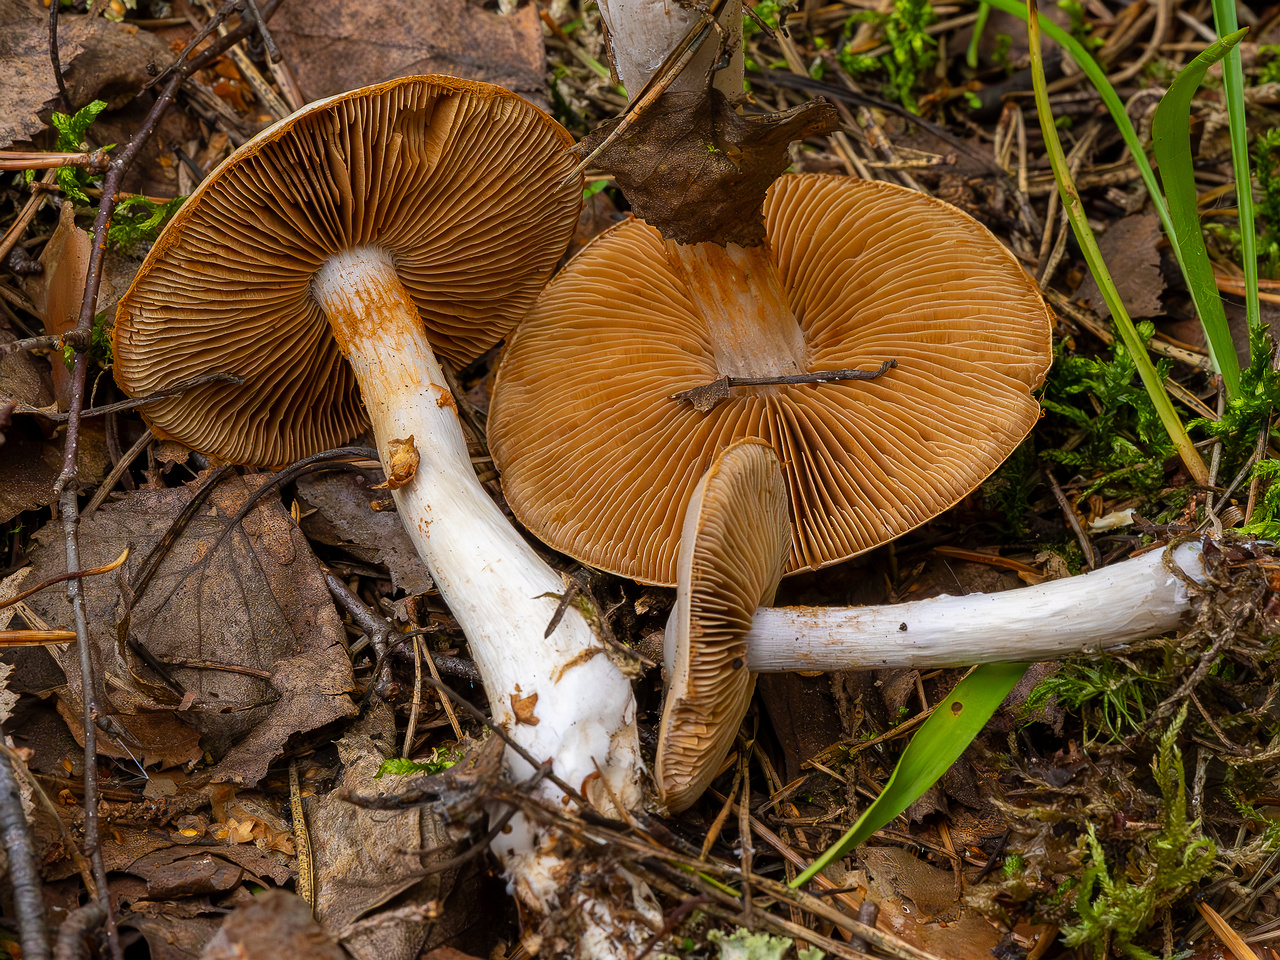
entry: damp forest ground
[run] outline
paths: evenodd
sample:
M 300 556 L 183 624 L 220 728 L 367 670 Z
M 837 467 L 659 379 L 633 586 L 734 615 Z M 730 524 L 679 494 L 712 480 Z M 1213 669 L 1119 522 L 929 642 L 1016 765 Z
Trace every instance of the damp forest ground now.
M 359 810 L 334 794 L 378 773 L 370 755 L 407 756 L 441 771 L 485 733 L 476 713 L 449 707 L 426 681 L 432 675 L 483 711 L 487 705 L 464 638 L 397 524 L 374 463 L 354 458 L 323 471 L 227 470 L 172 441 L 152 439 L 135 409 L 82 420 L 72 495 L 80 511 L 80 569 L 109 563 L 131 546 L 125 566 L 83 581 L 101 693 L 116 713 L 98 726 L 97 817 L 84 810 L 84 687 L 76 644 L 7 649 L 0 714 L 26 802 L 48 921 L 65 925 L 95 880 L 78 847 L 96 830 L 119 932 L 89 940 L 92 955 L 197 957 L 231 910 L 273 887 L 314 892 L 320 917 L 353 957 L 522 956 L 519 919 L 491 857 L 479 850 L 435 873 L 370 865 L 457 857 L 482 830 L 480 817 Z M 684 957 L 841 954 L 929 958 L 1280 957 L 1280 701 L 1273 643 L 1275 568 L 1264 558 L 1206 592 L 1182 631 L 1110 654 L 1034 666 L 943 780 L 827 874 L 826 910 L 769 896 L 840 836 L 882 789 L 911 734 L 964 670 L 904 670 L 762 677 L 736 748 L 712 791 L 684 815 L 580 830 L 649 881 L 665 913 L 663 952 Z M 781 110 L 820 94 L 839 106 L 842 132 L 791 146 L 791 169 L 884 179 L 942 197 L 985 224 L 1037 279 L 1054 313 L 1054 358 L 1032 434 L 977 492 L 906 537 L 847 563 L 783 581 L 778 604 L 868 604 L 1010 589 L 1089 571 L 1185 535 L 1242 528 L 1265 539 L 1280 532 L 1280 448 L 1268 397 L 1238 407 L 1223 402 L 1190 298 L 1131 157 L 1096 91 L 1051 42 L 1045 48 L 1053 114 L 1104 257 L 1212 474 L 1206 487 L 1186 475 L 1114 330 L 1058 203 L 1032 95 L 1025 24 L 986 5 L 905 0 L 763 0 L 745 26 L 749 110 Z M 114 307 L 164 220 L 228 152 L 301 103 L 404 73 L 450 73 L 500 83 L 542 105 L 579 138 L 624 108 L 593 4 L 578 0 L 291 0 L 261 4 L 279 61 L 244 12 L 223 8 L 221 26 L 247 38 L 181 70 L 173 110 L 148 116 L 171 62 L 219 8 L 185 0 L 76 0 L 59 8 L 62 91 L 49 64 L 49 11 L 36 0 L 0 1 L 0 343 L 25 342 L 0 354 L 0 602 L 69 568 L 58 495 L 69 404 L 100 408 L 122 399 L 108 373 Z M 1209 0 L 1062 1 L 1043 10 L 1103 64 L 1144 141 L 1163 90 L 1213 35 Z M 1264 320 L 1276 316 L 1280 287 L 1280 6 L 1240 7 Z M 1250 365 L 1233 176 L 1220 70 L 1213 68 L 1191 104 L 1195 183 L 1208 250 L 1243 366 Z M 656 662 L 672 594 L 552 559 L 580 582 L 616 639 Z M 118 152 L 133 139 L 138 149 L 118 193 L 95 309 L 80 312 L 89 234 L 104 193 L 101 165 L 24 170 L 12 151 Z M 206 712 L 144 709 L 173 687 L 115 647 L 123 619 L 163 665 L 216 672 L 226 702 Z M 501 496 L 482 432 L 497 350 L 456 374 L 480 479 Z M 63 584 L 0 610 L 0 630 L 74 629 Z M 575 249 L 628 213 L 625 197 L 591 168 Z M 651 752 L 663 689 L 659 669 L 637 680 L 642 740 Z M 19 957 L 13 870 L 0 897 L 0 950 Z M 71 350 L 46 339 L 78 325 L 89 346 L 84 389 L 68 373 Z M 752 871 L 751 896 L 716 874 L 680 868 L 700 856 Z M 869 920 L 896 940 L 850 943 L 831 911 Z M 286 924 L 266 916 L 254 936 L 288 954 Z M 739 926 L 798 942 L 727 946 Z M 468 779 L 473 802 L 500 788 L 493 768 Z M 266 492 L 236 530 L 230 518 L 259 489 Z

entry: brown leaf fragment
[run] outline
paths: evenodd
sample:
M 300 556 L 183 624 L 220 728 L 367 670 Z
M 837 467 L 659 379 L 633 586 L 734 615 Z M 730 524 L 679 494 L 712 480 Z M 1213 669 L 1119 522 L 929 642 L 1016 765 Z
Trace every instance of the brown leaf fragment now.
M 414 442 L 414 435 L 401 439 L 392 439 L 388 446 L 390 473 L 385 483 L 386 488 L 394 491 L 408 484 L 416 474 L 421 458 Z M 373 489 L 380 489 L 381 485 Z
M 523 4 L 509 14 L 497 14 L 470 0 L 383 0 L 376 4 L 342 0 L 330 3 L 300 6 L 282 5 L 271 21 L 271 31 L 295 73 L 304 97 L 315 100 L 366 85 L 415 74 L 443 74 L 502 85 L 547 109 L 542 30 L 536 4 Z
M 713 88 L 703 92 L 668 92 L 662 96 L 595 160 L 596 166 L 611 174 L 631 203 L 634 214 L 659 230 L 665 239 L 684 244 L 710 241 L 751 246 L 765 242 L 763 205 L 769 185 L 790 165 L 788 146 L 792 141 L 834 131 L 840 126 L 835 106 L 821 99 L 804 103 L 784 112 L 759 116 L 739 116 L 724 95 Z M 584 157 L 597 147 L 620 121 L 603 124 L 584 139 L 578 147 Z
M 188 896 L 198 896 L 228 891 L 239 884 L 244 874 L 244 869 L 205 852 L 156 868 L 147 878 L 147 894 L 154 899 L 172 899 Z
M 58 225 L 42 252 L 39 261 L 43 267 L 41 273 L 26 280 L 25 289 L 44 322 L 45 334 L 60 335 L 74 329 L 78 320 L 92 244 L 88 234 L 76 226 L 73 205 L 65 200 L 60 209 Z M 71 385 L 70 372 L 59 353 L 50 356 L 51 374 L 59 411 L 66 412 L 69 408 Z
M 714 380 L 709 383 L 674 394 L 671 398 L 679 402 L 689 402 L 698 412 L 707 413 L 730 398 L 730 378 L 726 376 Z
M 84 581 L 92 646 L 102 675 L 116 678 L 109 694 L 116 713 L 170 711 L 202 735 L 202 747 L 219 760 L 211 775 L 250 785 L 257 782 L 290 736 L 354 714 L 355 708 L 347 695 L 354 681 L 342 643 L 343 631 L 318 563 L 273 490 L 247 515 L 245 524 L 212 548 L 252 489 L 269 479 L 264 475 L 228 479 L 217 487 L 166 555 L 131 612 L 129 640 L 142 645 L 171 678 L 167 682 L 132 649 L 117 644 L 116 628 L 138 584 L 140 567 L 194 493 L 188 489 L 141 490 L 97 512 L 82 525 L 82 559 L 90 567 L 114 558 L 127 542 L 134 548 L 128 563 L 113 574 Z M 65 569 L 63 537 L 55 525 L 38 535 L 42 545 L 33 553 L 35 578 Z M 27 601 L 49 624 L 63 628 L 73 620 L 64 592 L 47 591 Z M 61 657 L 72 694 L 79 695 L 78 653 Z M 188 709 L 172 683 L 193 696 Z M 175 665 L 200 661 L 200 667 Z
M 343 938 L 343 946 L 358 960 L 411 960 L 466 928 L 473 921 L 477 880 L 473 864 L 422 877 L 422 869 L 460 853 L 445 816 L 422 804 L 398 810 L 365 809 L 342 799 L 347 792 L 361 795 L 394 789 L 391 777 L 375 778 L 385 756 L 378 744 L 389 746 L 395 742 L 394 715 L 386 704 L 377 700 L 349 734 L 337 744 L 344 771 L 341 787 L 308 806 L 307 812 L 313 849 L 318 919 L 330 930 L 343 930 L 366 918 L 375 922 L 361 923 Z M 398 907 L 426 906 L 439 902 L 438 916 L 391 915 Z
M 370 509 L 370 487 L 363 476 L 347 472 L 307 475 L 298 480 L 297 489 L 303 504 L 302 528 L 311 540 L 330 546 L 339 547 L 362 562 L 386 566 L 390 572 L 393 586 L 412 595 L 427 593 L 435 587 L 430 575 L 394 511 L 383 512 Z
M 534 714 L 539 694 L 535 693 L 524 697 L 519 696 L 518 687 L 517 692 L 510 694 L 511 707 L 517 724 L 535 726 L 541 721 Z
M 112 109 L 131 98 L 146 79 L 146 63 L 167 56 L 167 45 L 155 35 L 131 25 L 109 21 L 102 17 L 63 12 L 59 24 L 59 52 L 70 97 L 78 107 L 104 94 Z M 53 109 L 58 92 L 49 57 L 47 8 L 40 0 L 8 0 L 0 6 L 0 148 L 32 137 L 46 126 L 40 118 Z
M 345 956 L 341 948 L 312 917 L 310 907 L 295 894 L 280 890 L 271 890 L 257 896 L 230 915 L 200 955 L 203 960 L 285 960 L 289 958 L 310 958 L 314 960 L 344 960 Z
M 1157 215 L 1149 213 L 1126 216 L 1114 222 L 1099 238 L 1099 247 L 1121 298 L 1132 318 L 1160 317 L 1166 313 L 1161 298 L 1165 285 L 1160 266 L 1159 243 L 1163 236 Z M 1087 273 L 1074 298 L 1086 301 L 1103 318 L 1110 317 L 1110 312 L 1092 275 Z

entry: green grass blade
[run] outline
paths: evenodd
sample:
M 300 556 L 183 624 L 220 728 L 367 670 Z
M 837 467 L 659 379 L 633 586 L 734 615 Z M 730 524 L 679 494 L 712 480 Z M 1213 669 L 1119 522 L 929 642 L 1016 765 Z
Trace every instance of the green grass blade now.
M 1027 20 L 1032 76 L 1038 120 L 1063 207 L 1090 270 L 1110 311 L 1116 328 L 1134 362 L 1144 386 L 1163 425 L 1193 480 L 1200 485 L 1208 483 L 1208 469 L 1187 434 L 1152 363 L 1144 341 L 1139 335 L 1115 286 L 1097 244 L 1067 162 L 1055 124 L 1045 82 L 1041 49 L 1040 16 Z M 1030 0 L 1030 11 L 1036 12 L 1036 0 Z M 1176 245 L 1176 233 L 1170 233 L 1170 240 Z
M 958 683 L 949 696 L 937 705 L 912 738 L 883 791 L 842 838 L 825 852 L 789 885 L 793 888 L 801 887 L 820 871 L 864 841 L 908 807 L 936 782 L 959 757 L 981 730 L 1029 667 L 1026 663 L 981 664 Z
M 1241 371 L 1204 241 L 1197 203 L 1189 130 L 1190 104 L 1208 69 L 1231 51 L 1247 31 L 1239 30 L 1209 46 L 1182 69 L 1158 105 L 1153 121 L 1152 132 L 1153 147 L 1171 216 L 1182 253 L 1184 273 L 1204 329 L 1211 359 L 1222 376 L 1229 398 L 1239 397 L 1241 389 Z M 1256 253 L 1253 257 L 1256 287 Z M 1241 227 L 1246 219 L 1241 210 Z
M 1223 64 L 1224 89 L 1228 115 L 1234 177 L 1235 176 L 1242 259 L 1246 293 L 1246 312 L 1250 330 L 1256 329 L 1260 323 L 1257 256 L 1248 138 L 1246 124 L 1241 57 L 1238 47 L 1233 47 L 1228 53 Z M 1225 38 L 1235 34 L 1238 26 L 1234 0 L 1213 0 L 1214 19 L 1219 36 Z

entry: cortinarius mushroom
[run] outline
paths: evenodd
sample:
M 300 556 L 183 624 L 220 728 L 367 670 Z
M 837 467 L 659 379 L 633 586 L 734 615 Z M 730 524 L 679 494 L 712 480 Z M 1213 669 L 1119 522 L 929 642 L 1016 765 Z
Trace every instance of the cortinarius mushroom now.
M 717 453 L 735 439 L 753 437 L 772 444 L 782 463 L 791 502 L 793 533 L 788 572 L 832 564 L 891 540 L 953 505 L 989 475 L 1028 433 L 1040 413 L 1033 396 L 1050 364 L 1050 321 L 1038 290 L 1015 259 L 981 224 L 947 204 L 890 184 L 819 175 L 791 175 L 775 182 L 765 203 L 766 247 L 665 242 L 642 221 L 622 222 L 591 243 L 553 280 L 511 340 L 500 371 L 489 422 L 489 440 L 511 508 L 541 539 L 583 562 L 648 583 L 674 584 L 680 527 L 692 490 Z M 873 375 L 891 361 L 897 367 L 870 381 L 783 383 L 739 387 L 724 378 L 812 375 L 857 368 Z M 672 396 L 719 380 L 729 388 L 727 400 L 704 412 Z M 776 263 L 777 291 L 762 283 Z M 770 270 L 756 270 L 749 261 L 771 257 Z M 708 274 L 707 258 L 720 261 Z
M 664 663 L 666 690 L 654 773 L 660 798 L 673 813 L 684 810 L 703 792 L 728 753 L 754 690 L 754 675 L 746 666 L 746 635 L 757 607 L 770 606 L 791 547 L 787 493 L 773 448 L 759 441 L 747 440 L 734 443 L 720 453 L 694 489 L 681 531 L 677 603 L 667 623 Z
M 666 691 L 656 759 L 658 796 L 675 813 L 691 805 L 715 776 L 747 711 L 756 673 L 896 667 L 930 668 L 988 663 L 1041 661 L 1088 653 L 1176 630 L 1190 606 L 1187 587 L 1165 564 L 1172 563 L 1190 579 L 1203 583 L 1206 577 L 1200 543 L 1184 543 L 1169 552 L 1158 550 L 1086 574 L 999 593 L 941 597 L 884 606 L 775 608 L 768 606 L 780 575 L 780 559 L 790 538 L 780 468 L 770 447 L 740 440 L 721 453 L 695 488 L 681 538 L 677 603 L 667 624 L 665 657 Z
M 207 178 L 160 237 L 119 309 L 115 336 L 116 378 L 127 393 L 138 397 L 208 371 L 233 372 L 244 385 L 216 384 L 147 406 L 144 413 L 154 432 L 231 461 L 275 466 L 338 444 L 371 424 L 401 519 L 465 634 L 489 695 L 494 720 L 536 758 L 553 758 L 555 772 L 603 808 L 639 803 L 639 767 L 631 687 L 574 605 L 546 635 L 565 585 L 509 524 L 476 479 L 451 393 L 435 356 L 462 363 L 494 344 L 524 314 L 569 242 L 580 204 L 580 182 L 562 183 L 573 164 L 570 136 L 543 112 L 499 87 L 443 77 L 401 79 L 311 105 L 245 144 Z M 574 899 L 565 865 L 541 852 L 542 832 L 519 817 L 496 844 L 526 904 L 537 909 Z M 611 939 L 606 906 L 590 911 Z M 533 772 L 517 756 L 508 757 L 519 779 Z M 544 780 L 539 793 L 557 801 L 561 795 Z

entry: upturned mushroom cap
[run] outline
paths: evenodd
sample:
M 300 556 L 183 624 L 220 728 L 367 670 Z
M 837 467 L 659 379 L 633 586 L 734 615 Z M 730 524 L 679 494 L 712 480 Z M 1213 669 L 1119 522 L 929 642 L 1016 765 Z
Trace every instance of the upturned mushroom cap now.
M 573 166 L 570 135 L 541 110 L 498 86 L 446 77 L 411 77 L 369 87 L 310 105 L 247 142 L 207 177 L 160 236 L 118 310 L 115 332 L 115 377 L 124 391 L 138 397 L 209 372 L 231 372 L 245 378 L 243 386 L 219 382 L 147 406 L 143 412 L 154 432 L 231 461 L 276 465 L 340 444 L 366 427 L 355 379 L 312 292 L 312 279 L 332 254 L 357 247 L 376 247 L 390 254 L 438 355 L 460 365 L 494 345 L 527 311 L 569 242 L 581 202 L 578 184 L 560 185 Z
M 659 733 L 655 774 L 660 798 L 674 814 L 688 808 L 708 786 L 729 751 L 753 693 L 755 677 L 746 667 L 746 638 L 756 607 L 771 605 L 790 549 L 789 500 L 777 457 L 771 447 L 759 440 L 738 441 L 721 452 L 695 487 L 683 523 L 679 552 L 677 604 L 668 623 L 666 661 L 667 691 Z
M 980 484 L 1024 438 L 1040 414 L 1031 392 L 1041 384 L 1051 361 L 1050 320 L 1037 288 L 1012 255 L 978 222 L 945 203 L 890 184 L 823 175 L 790 175 L 773 184 L 765 208 L 768 238 L 781 283 L 803 338 L 808 372 L 873 367 L 894 358 L 898 368 L 873 381 L 735 388 L 729 400 L 703 414 L 671 395 L 718 379 L 713 342 L 657 232 L 639 220 L 620 223 L 589 245 L 553 280 L 509 342 L 491 408 L 488 437 L 511 508 L 532 532 L 555 548 L 591 565 L 644 582 L 674 584 L 681 521 L 696 482 L 719 451 L 738 438 L 755 437 L 771 444 L 781 460 L 791 501 L 793 536 L 788 572 L 835 563 L 889 541 L 944 511 Z

